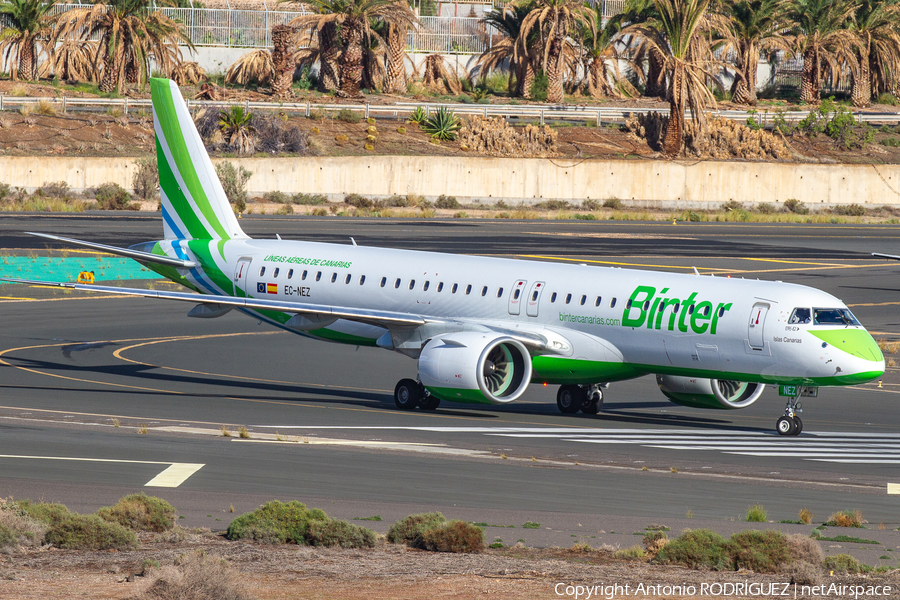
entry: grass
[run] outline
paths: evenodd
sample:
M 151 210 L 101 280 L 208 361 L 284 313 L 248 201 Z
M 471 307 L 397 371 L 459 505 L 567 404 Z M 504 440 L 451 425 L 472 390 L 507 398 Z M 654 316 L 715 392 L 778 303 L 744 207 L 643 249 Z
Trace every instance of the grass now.
M 369 521 L 381 522 L 384 519 L 379 515 L 375 515 L 373 516 L 359 518 L 361 517 L 355 517 L 354 520 Z
M 881 544 L 878 541 L 843 535 L 839 535 L 831 537 L 825 537 L 815 532 L 810 536 L 817 541 L 826 541 L 850 543 L 869 544 Z
M 614 552 L 613 557 L 618 559 L 633 560 L 643 560 L 647 554 L 646 550 L 641 545 L 636 545 L 631 547 Z
M 804 507 L 799 512 L 799 519 L 805 524 L 811 524 L 814 516 L 808 509 Z
M 540 524 L 540 523 L 528 521 L 522 525 L 522 528 L 527 529 L 539 529 L 541 525 Z
M 842 511 L 832 514 L 824 524 L 824 525 L 828 526 L 845 527 L 862 528 L 865 522 L 860 511 L 858 509 L 853 511 Z
M 748 509 L 745 520 L 748 522 L 767 522 L 767 513 L 762 505 L 756 504 Z

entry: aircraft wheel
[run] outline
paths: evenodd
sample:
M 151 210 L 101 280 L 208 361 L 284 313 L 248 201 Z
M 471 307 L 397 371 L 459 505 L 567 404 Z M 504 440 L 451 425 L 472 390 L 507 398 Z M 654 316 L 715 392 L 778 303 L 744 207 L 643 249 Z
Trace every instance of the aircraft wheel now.
M 778 434 L 784 436 L 795 435 L 795 430 L 798 428 L 794 421 L 790 417 L 784 416 L 779 418 L 776 424 L 776 427 Z
M 562 413 L 569 414 L 576 413 L 581 407 L 583 403 L 580 397 L 579 388 L 573 385 L 561 385 L 557 395 L 557 404 L 559 409 Z
M 793 420 L 795 424 L 795 430 L 793 434 L 791 435 L 798 435 L 802 432 L 803 428 L 803 424 L 801 419 L 797 416 L 794 416 Z
M 415 380 L 409 379 L 402 379 L 396 385 L 394 393 L 394 398 L 396 406 L 401 410 L 412 410 L 418 405 L 421 394 L 419 384 Z
M 433 410 L 437 409 L 440 403 L 440 399 L 433 395 L 426 394 L 418 401 L 418 405 L 420 409 L 427 410 Z
M 594 393 L 587 395 L 581 409 L 583 413 L 595 415 L 599 413 L 602 407 L 603 399 L 602 391 L 598 389 Z

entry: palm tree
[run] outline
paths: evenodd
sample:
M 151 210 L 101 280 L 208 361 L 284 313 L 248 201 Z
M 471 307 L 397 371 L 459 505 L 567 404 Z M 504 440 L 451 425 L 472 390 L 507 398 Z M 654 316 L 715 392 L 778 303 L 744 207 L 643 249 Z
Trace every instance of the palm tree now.
M 518 52 L 537 59 L 537 63 L 547 76 L 549 84 L 548 88 L 547 101 L 553 103 L 562 103 L 564 95 L 564 74 L 567 60 L 574 59 L 574 48 L 567 38 L 574 27 L 579 26 L 595 29 L 591 9 L 583 4 L 582 0 L 535 0 L 531 9 L 522 22 L 518 41 Z M 535 58 L 533 48 L 529 48 L 528 38 L 533 33 L 537 33 L 543 39 L 543 48 L 539 55 Z M 512 0 L 508 6 L 514 6 L 521 1 L 530 3 L 534 0 Z
M 405 61 L 406 57 L 406 37 L 408 26 L 401 24 L 388 23 L 387 25 L 384 84 L 383 92 L 388 93 L 403 93 L 407 90 Z
M 704 126 L 706 106 L 715 105 L 715 99 L 707 85 L 707 81 L 716 80 L 710 68 L 718 63 L 712 59 L 709 46 L 701 34 L 707 26 L 706 13 L 710 0 L 654 0 L 659 14 L 659 22 L 654 26 L 632 25 L 624 29 L 623 33 L 635 33 L 643 38 L 649 50 L 659 52 L 663 59 L 663 71 L 667 75 L 669 83 L 667 94 L 670 106 L 670 113 L 663 142 L 663 152 L 671 157 L 680 154 L 684 146 L 685 108 L 690 109 L 692 118 L 699 127 Z
M 885 80 L 896 76 L 900 68 L 900 0 L 858 0 L 853 30 L 858 38 L 857 54 L 858 67 L 853 74 L 852 99 L 854 106 L 863 107 L 870 105 L 874 90 L 881 88 L 889 89 L 894 86 L 885 86 Z
M 723 53 L 734 53 L 734 80 L 731 90 L 731 98 L 734 103 L 745 105 L 755 105 L 757 100 L 756 89 L 757 69 L 761 52 L 780 50 L 789 51 L 789 47 L 781 33 L 786 25 L 783 12 L 783 0 L 718 0 L 714 8 L 715 14 L 711 16 L 713 26 L 721 37 L 721 41 L 718 47 Z
M 124 80 L 145 82 L 149 73 L 149 62 L 151 57 L 158 68 L 167 73 L 182 59 L 178 44 L 183 44 L 194 50 L 193 44 L 183 31 L 179 22 L 154 10 L 150 0 L 105 0 L 90 7 L 71 9 L 60 15 L 51 39 L 51 46 L 63 39 L 88 39 L 99 34 L 100 42 L 95 61 L 95 67 L 103 71 L 99 88 L 103 92 L 121 92 Z
M 296 67 L 293 55 L 297 35 L 294 29 L 285 25 L 277 25 L 272 28 L 272 39 L 273 45 L 272 58 L 274 77 L 271 88 L 273 96 L 280 98 L 289 95 L 293 80 L 293 75 Z
M 613 18 L 604 23 L 602 4 L 598 4 L 590 10 L 594 28 L 580 27 L 580 36 L 581 46 L 584 53 L 586 74 L 585 81 L 587 92 L 594 98 L 622 96 L 611 83 L 620 78 L 619 63 L 625 59 L 615 46 L 622 43 L 619 34 L 621 30 L 621 19 Z
M 242 56 L 230 66 L 225 75 L 225 82 L 234 84 L 245 85 L 253 81 L 260 85 L 264 85 L 272 81 L 276 77 L 271 53 L 264 49 L 258 49 L 247 53 Z
M 257 129 L 252 125 L 253 115 L 249 112 L 245 112 L 243 107 L 239 105 L 231 106 L 229 110 L 220 112 L 218 125 L 225 135 L 229 145 L 239 154 L 251 154 L 255 151 Z
M 828 67 L 833 81 L 844 64 L 857 65 L 853 50 L 858 44 L 857 38 L 848 26 L 852 22 L 856 6 L 852 0 L 786 0 L 787 18 L 795 24 L 793 34 L 786 38 L 792 45 L 795 52 L 803 56 L 803 64 L 801 78 L 801 101 L 807 104 L 819 104 L 821 89 L 823 68 Z
M 88 82 L 96 82 L 96 72 L 94 68 L 94 60 L 97 50 L 97 42 L 74 40 L 67 40 L 58 46 L 52 53 L 52 60 L 54 73 L 61 80 L 70 80 Z
M 493 27 L 504 37 L 480 56 L 476 64 L 484 76 L 508 63 L 511 74 L 508 83 L 508 92 L 510 96 L 526 96 L 534 75 L 534 68 L 528 52 L 520 52 L 518 42 L 521 31 L 521 25 L 526 16 L 531 12 L 532 3 L 522 3 L 508 5 L 503 9 L 493 9 L 485 14 L 484 19 L 486 24 Z M 525 40 L 524 47 L 529 48 L 533 46 L 534 40 Z M 531 38 L 539 38 L 537 32 L 533 32 Z
M 298 17 L 292 21 L 292 25 L 307 28 L 313 28 L 321 32 L 330 23 L 340 35 L 341 47 L 339 66 L 340 87 L 337 94 L 344 97 L 359 97 L 363 76 L 364 47 L 369 44 L 365 41 L 374 38 L 381 42 L 380 37 L 373 29 L 372 25 L 376 21 L 408 27 L 417 22 L 415 15 L 405 0 L 309 0 L 304 3 L 316 10 L 317 14 Z M 320 46 L 323 38 L 320 33 Z
M 644 77 L 645 85 L 644 95 L 653 98 L 665 98 L 666 94 L 665 74 L 663 69 L 664 57 L 653 45 L 647 44 L 643 37 L 625 34 L 621 36 L 627 45 L 631 47 L 631 59 L 634 64 L 641 64 L 646 58 L 647 64 L 647 71 Z M 623 13 L 613 18 L 623 24 L 634 25 L 642 25 L 659 30 L 659 14 L 655 0 L 626 0 Z
M 12 78 L 33 81 L 38 77 L 38 39 L 44 39 L 52 26 L 52 18 L 50 12 L 56 0 L 4 0 L 0 5 L 0 14 L 7 15 L 7 23 L 0 33 L 0 52 L 4 61 L 11 66 L 13 57 L 17 59 L 17 66 Z M 44 45 L 44 49 L 52 48 L 52 45 Z

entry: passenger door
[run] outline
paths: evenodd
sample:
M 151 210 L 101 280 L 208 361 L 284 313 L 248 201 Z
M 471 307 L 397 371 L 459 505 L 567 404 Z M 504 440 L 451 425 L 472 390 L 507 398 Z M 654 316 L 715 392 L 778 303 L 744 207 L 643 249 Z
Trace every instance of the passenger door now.
M 250 267 L 252 259 L 248 257 L 244 257 L 239 260 L 235 270 L 233 280 L 235 288 L 235 295 L 240 297 L 247 296 Z
M 512 290 L 511 291 L 508 311 L 510 315 L 520 315 L 522 296 L 524 292 L 524 288 L 527 283 L 527 280 L 517 280 Z
M 526 302 L 526 314 L 531 317 L 538 317 L 539 304 L 542 293 L 545 286 L 543 282 L 535 282 L 532 286 Z
M 764 327 L 766 318 L 770 305 L 766 303 L 756 303 L 753 307 L 750 317 L 748 335 L 749 343 L 752 349 L 761 350 L 765 347 L 764 336 Z

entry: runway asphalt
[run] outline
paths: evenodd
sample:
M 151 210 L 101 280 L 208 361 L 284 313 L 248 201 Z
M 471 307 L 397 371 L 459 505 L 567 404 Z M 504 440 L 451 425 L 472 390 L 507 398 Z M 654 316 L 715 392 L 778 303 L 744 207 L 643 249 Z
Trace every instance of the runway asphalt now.
M 606 522 L 634 528 L 646 519 L 693 523 L 740 519 L 751 504 L 763 503 L 773 520 L 794 519 L 803 506 L 822 518 L 838 510 L 860 508 L 870 522 L 898 527 L 900 497 L 886 494 L 887 483 L 900 483 L 900 418 L 896 409 L 900 380 L 894 367 L 877 383 L 850 389 L 828 389 L 804 403 L 805 435 L 795 439 L 777 438 L 772 429 L 785 403 L 770 389 L 749 409 L 724 412 L 687 409 L 666 402 L 651 377 L 611 386 L 600 417 L 560 415 L 553 388 L 532 387 L 521 402 L 495 408 L 446 404 L 434 413 L 396 411 L 390 394 L 397 379 L 415 375 L 415 361 L 387 351 L 327 344 L 276 331 L 235 313 L 213 320 L 187 319 L 185 305 L 4 285 L 0 287 L 0 495 L 60 500 L 77 509 L 92 510 L 136 489 L 171 499 L 192 525 L 224 527 L 233 515 L 271 498 L 298 499 L 347 519 L 381 513 L 386 522 L 419 510 L 440 510 L 466 520 L 513 524 L 539 520 L 552 529 L 510 531 L 535 543 L 569 545 L 588 528 L 616 541 Z M 900 253 L 900 233 L 895 225 L 793 225 L 701 223 L 384 220 L 252 216 L 241 221 L 250 236 L 348 243 L 352 235 L 358 244 L 682 271 L 696 267 L 701 273 L 783 280 L 815 286 L 841 297 L 876 337 L 900 340 L 900 263 L 871 258 L 870 252 Z M 5 215 L 0 215 L 0 239 L 6 255 L 45 254 L 47 242 L 20 233 L 32 230 L 124 246 L 162 236 L 159 215 Z M 147 487 L 153 480 L 178 487 Z M 238 438 L 241 425 L 251 438 Z

